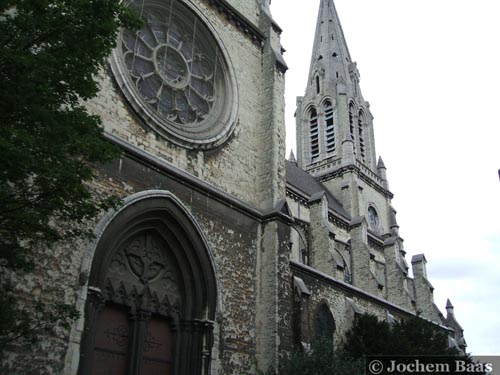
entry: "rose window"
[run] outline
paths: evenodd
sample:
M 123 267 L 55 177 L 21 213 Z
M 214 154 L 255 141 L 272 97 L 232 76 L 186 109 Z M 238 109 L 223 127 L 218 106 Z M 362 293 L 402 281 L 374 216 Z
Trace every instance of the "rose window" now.
M 143 27 L 137 31 L 123 30 L 121 37 L 119 52 L 115 53 L 116 63 L 113 68 L 120 71 L 116 76 L 131 104 L 152 128 L 176 143 L 189 148 L 198 147 L 210 148 L 221 144 L 229 135 L 234 123 L 236 103 L 236 94 L 235 85 L 221 44 L 216 41 L 215 35 L 196 14 L 179 0 L 135 0 L 128 5 L 140 15 L 144 22 Z

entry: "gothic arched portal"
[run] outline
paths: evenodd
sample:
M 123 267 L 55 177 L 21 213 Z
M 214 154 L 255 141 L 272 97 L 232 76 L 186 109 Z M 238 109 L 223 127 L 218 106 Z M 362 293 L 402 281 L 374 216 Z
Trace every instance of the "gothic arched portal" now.
M 103 373 L 117 375 L 145 375 L 154 374 L 175 375 L 208 374 L 213 336 L 213 324 L 216 306 L 216 281 L 209 253 L 203 238 L 194 222 L 174 198 L 167 196 L 140 200 L 124 209 L 110 222 L 99 241 L 92 264 L 85 315 L 86 323 L 81 355 L 79 374 L 84 375 Z

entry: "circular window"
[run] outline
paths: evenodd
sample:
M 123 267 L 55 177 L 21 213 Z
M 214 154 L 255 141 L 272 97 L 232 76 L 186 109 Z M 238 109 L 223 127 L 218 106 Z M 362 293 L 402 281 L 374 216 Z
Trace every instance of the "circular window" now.
M 118 47 L 114 53 L 113 68 L 116 77 L 128 101 L 146 123 L 155 131 L 175 143 L 188 148 L 212 148 L 220 145 L 228 138 L 235 123 L 237 102 L 236 85 L 223 49 L 216 36 L 195 12 L 178 0 L 134 0 L 128 5 L 140 15 L 144 22 L 143 26 L 138 32 L 127 30 L 122 31 Z

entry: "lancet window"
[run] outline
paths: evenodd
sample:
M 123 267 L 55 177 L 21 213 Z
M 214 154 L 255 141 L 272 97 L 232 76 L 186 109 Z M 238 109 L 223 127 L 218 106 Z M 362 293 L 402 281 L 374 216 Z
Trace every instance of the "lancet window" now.
M 327 101 L 324 106 L 325 125 L 326 139 L 326 153 L 333 153 L 335 150 L 335 132 L 334 119 L 332 103 L 329 101 Z
M 366 149 L 364 137 L 364 127 L 365 123 L 364 119 L 364 115 L 362 111 L 359 111 L 358 120 L 358 130 L 359 150 L 359 155 L 362 161 L 365 162 L 366 160 Z
M 316 109 L 312 108 L 310 112 L 310 133 L 311 155 L 311 161 L 314 161 L 319 155 L 319 140 L 318 119 L 318 115 Z

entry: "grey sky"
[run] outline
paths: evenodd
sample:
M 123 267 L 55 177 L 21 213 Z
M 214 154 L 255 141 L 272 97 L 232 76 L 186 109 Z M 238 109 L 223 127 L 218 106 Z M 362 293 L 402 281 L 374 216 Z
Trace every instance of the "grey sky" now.
M 492 0 L 335 0 L 353 61 L 358 61 L 363 97 L 370 102 L 374 120 L 377 153 L 382 156 L 387 167 L 391 191 L 395 194 L 394 204 L 409 261 L 412 255 L 424 252 L 428 261 L 428 275 L 435 288 L 435 303 L 444 311 L 447 297 L 454 303 L 456 316 L 464 328 L 469 350 L 477 355 L 500 354 L 500 231 L 499 227 L 500 187 L 497 171 L 500 167 L 500 131 L 498 109 L 500 82 L 500 1 Z M 282 40 L 289 69 L 286 75 L 286 100 L 287 148 L 295 148 L 295 97 L 304 93 L 307 78 L 319 0 L 272 0 L 271 9 L 274 18 L 283 29 Z

